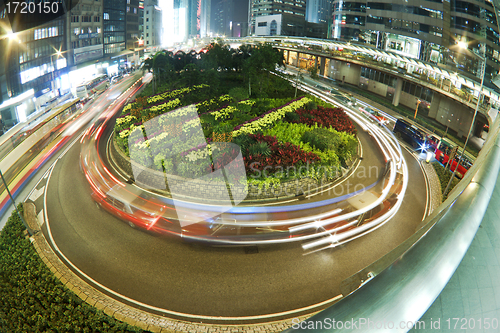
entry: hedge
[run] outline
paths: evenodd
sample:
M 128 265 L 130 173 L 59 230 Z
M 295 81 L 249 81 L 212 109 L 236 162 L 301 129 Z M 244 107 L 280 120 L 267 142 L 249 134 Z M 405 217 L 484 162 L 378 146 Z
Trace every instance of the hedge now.
M 37 254 L 29 240 L 23 235 L 24 227 L 18 215 L 14 212 L 9 218 L 0 235 L 0 332 L 145 332 L 140 329 L 119 321 L 84 302 L 57 280 Z M 18 206 L 22 213 L 22 205 Z

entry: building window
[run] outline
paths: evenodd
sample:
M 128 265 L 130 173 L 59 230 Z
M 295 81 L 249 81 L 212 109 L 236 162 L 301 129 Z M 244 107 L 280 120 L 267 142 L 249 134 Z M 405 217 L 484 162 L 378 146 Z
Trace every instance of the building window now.
M 130 12 L 130 8 L 128 5 L 126 8 L 126 12 Z
M 79 35 L 79 28 L 74 28 L 74 33 L 75 35 Z
M 94 18 L 94 22 L 100 22 L 100 17 L 99 16 L 95 16 Z
M 104 18 L 103 16 L 104 20 L 109 20 L 109 13 L 104 13 Z
M 267 22 L 258 22 L 258 26 L 261 27 L 266 27 L 267 26 Z
M 149 22 L 149 18 L 146 18 L 146 22 Z
M 137 8 L 133 8 L 133 13 L 136 14 L 137 14 Z

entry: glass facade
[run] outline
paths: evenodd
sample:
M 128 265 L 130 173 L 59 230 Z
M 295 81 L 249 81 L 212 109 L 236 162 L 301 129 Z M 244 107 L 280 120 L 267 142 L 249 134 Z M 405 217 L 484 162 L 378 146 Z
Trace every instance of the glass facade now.
M 125 50 L 126 26 L 126 0 L 107 0 L 103 2 L 103 13 L 104 22 L 103 20 L 104 40 L 104 53 L 105 55 L 119 52 Z
M 336 39 L 366 43 L 381 49 L 388 50 L 426 61 L 443 64 L 479 77 L 482 60 L 471 52 L 482 56 L 484 47 L 487 60 L 486 79 L 490 80 L 498 71 L 500 64 L 499 52 L 500 46 L 500 38 L 494 4 L 488 0 L 467 1 L 449 0 L 408 0 L 404 3 L 395 0 L 383 1 L 333 0 L 333 16 L 332 37 Z M 468 50 L 458 47 L 466 43 Z

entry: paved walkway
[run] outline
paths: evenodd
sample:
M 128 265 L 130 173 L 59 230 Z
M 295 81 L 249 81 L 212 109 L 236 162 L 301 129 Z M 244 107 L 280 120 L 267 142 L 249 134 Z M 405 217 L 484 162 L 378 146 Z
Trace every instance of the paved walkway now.
M 431 321 L 441 320 L 441 329 L 433 329 L 432 332 L 450 332 L 454 331 L 471 332 L 500 332 L 500 204 L 500 179 L 498 177 L 494 191 L 485 215 L 473 241 L 461 263 L 443 291 L 421 319 L 427 326 Z M 459 318 L 457 326 L 453 327 L 457 321 L 452 318 Z M 450 318 L 450 328 L 448 328 L 447 318 Z M 489 322 L 491 329 L 485 329 Z

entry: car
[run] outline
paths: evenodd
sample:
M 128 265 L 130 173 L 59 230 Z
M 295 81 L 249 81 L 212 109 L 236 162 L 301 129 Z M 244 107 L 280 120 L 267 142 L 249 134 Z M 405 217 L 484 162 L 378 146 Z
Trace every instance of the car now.
M 123 76 L 121 74 L 117 74 L 119 75 L 114 76 L 110 79 L 110 83 L 112 84 L 116 83 L 121 79 L 122 79 Z
M 317 83 L 314 87 L 317 89 L 327 92 L 331 90 L 330 89 L 322 85 L 318 84 Z
M 359 106 L 359 110 L 362 112 L 376 116 L 378 115 L 378 112 L 374 110 L 369 107 L 365 107 L 361 106 L 360 108 Z

